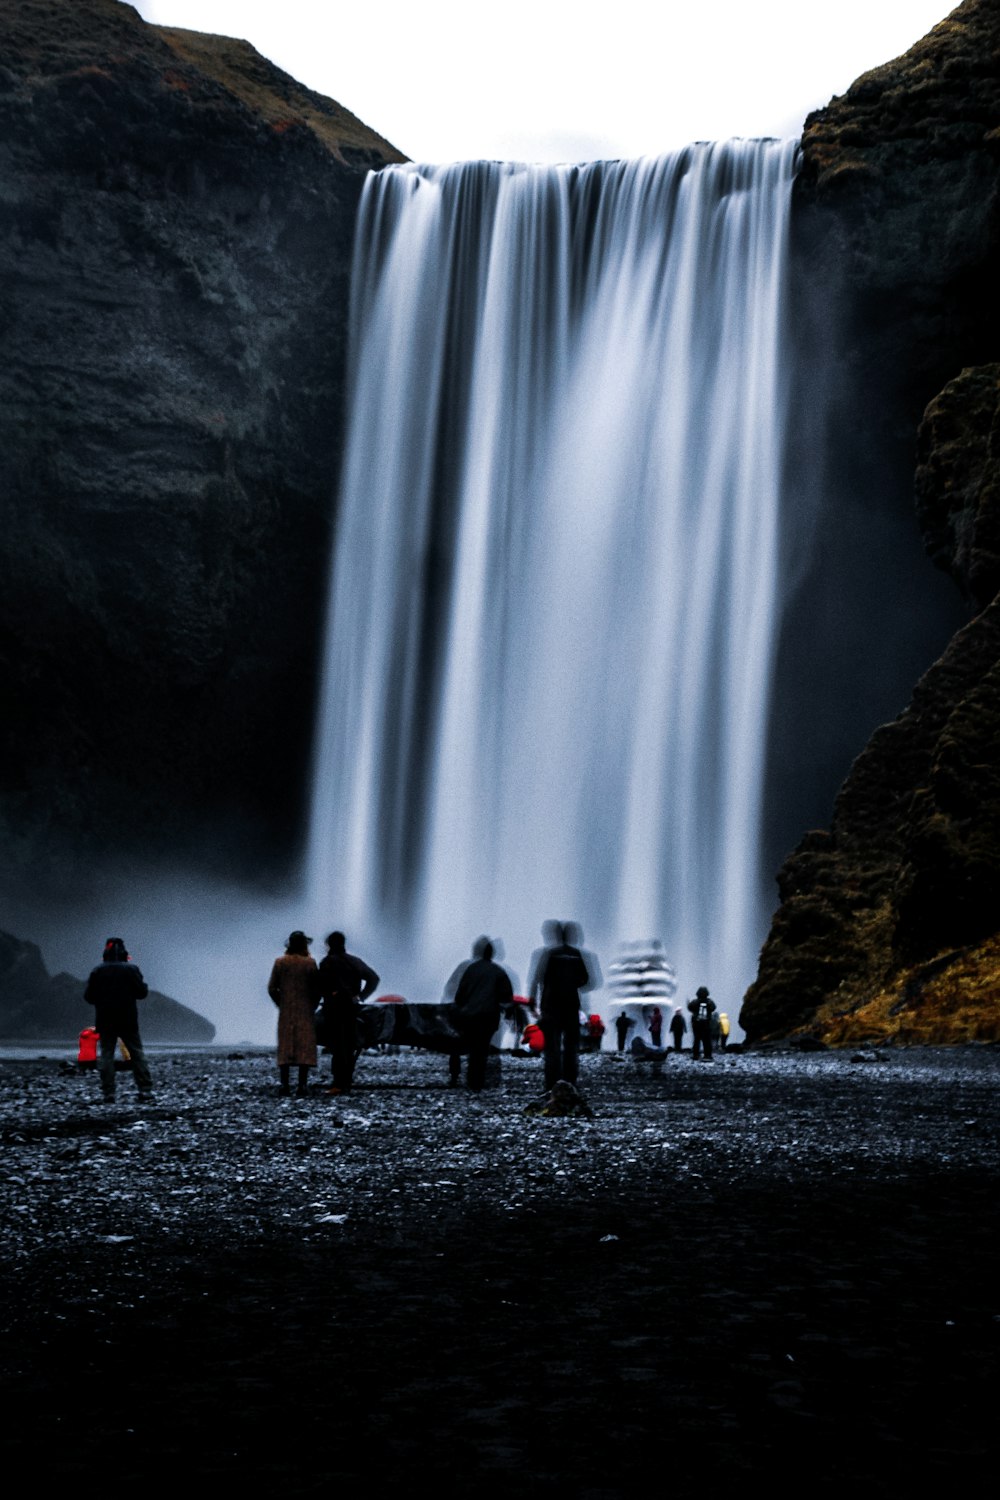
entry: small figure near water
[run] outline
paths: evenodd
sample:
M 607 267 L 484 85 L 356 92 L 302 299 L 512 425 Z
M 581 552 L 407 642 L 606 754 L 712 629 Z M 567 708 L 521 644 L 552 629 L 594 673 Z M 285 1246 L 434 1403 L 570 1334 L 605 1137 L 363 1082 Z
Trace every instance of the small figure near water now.
M 696 997 L 687 1005 L 692 1017 L 693 1044 L 692 1053 L 692 1060 L 699 1060 L 703 1047 L 705 1061 L 712 1060 L 713 1018 L 716 1008 L 715 1002 L 710 998 L 709 991 L 705 986 L 700 986 L 696 992 Z
M 457 1028 L 468 1052 L 467 1087 L 477 1093 L 483 1089 L 491 1040 L 500 1023 L 501 1008 L 513 1003 L 513 988 L 508 974 L 494 959 L 494 945 L 488 938 L 479 938 L 472 951 L 479 954 L 464 969 L 458 983 L 454 999 Z M 453 1052 L 450 1059 L 452 1081 L 457 1082 L 458 1052 Z
M 575 1084 L 577 1079 L 580 1030 L 580 991 L 591 988 L 591 978 L 579 948 L 567 940 L 567 928 L 581 942 L 582 934 L 576 925 L 547 920 L 541 932 L 547 946 L 536 951 L 532 958 L 528 989 L 529 998 L 534 1002 L 540 992 L 541 1023 L 545 1039 L 545 1084 L 550 1091 L 560 1079 Z
M 95 1021 L 100 1043 L 98 1067 L 104 1100 L 111 1103 L 116 1096 L 115 1047 L 120 1038 L 132 1061 L 134 1078 L 140 1102 L 148 1102 L 152 1097 L 152 1079 L 142 1044 L 138 1024 L 137 1001 L 148 996 L 148 987 L 138 966 L 132 962 L 122 939 L 113 936 L 105 942 L 102 963 L 91 971 L 83 998 L 95 1006 Z
M 309 1069 L 317 1065 L 317 1047 L 314 1014 L 318 999 L 316 963 L 309 953 L 310 938 L 302 930 L 295 930 L 289 936 L 284 955 L 275 960 L 267 988 L 270 997 L 278 1009 L 277 1056 L 280 1078 L 280 1093 L 285 1096 L 290 1095 L 290 1070 L 293 1065 L 298 1069 L 297 1098 L 306 1097 Z
M 678 1052 L 683 1051 L 683 1039 L 687 1030 L 687 1023 L 680 1006 L 675 1011 L 669 1025 L 669 1029 L 673 1040 L 674 1050 Z
M 624 1052 L 628 1033 L 635 1023 L 623 1010 L 615 1020 L 615 1028 L 617 1040 L 617 1052 Z
M 332 1085 L 326 1092 L 332 1096 L 346 1094 L 351 1090 L 358 1051 L 357 1024 L 357 1004 L 373 994 L 381 977 L 358 956 L 347 953 L 345 935 L 335 930 L 326 939 L 328 952 L 319 965 L 318 982 L 326 1027 L 326 1042 L 331 1052 Z
M 727 1046 L 731 1030 L 731 1025 L 727 1013 L 720 1013 L 719 1018 L 719 1039 L 721 1050 L 725 1051 Z

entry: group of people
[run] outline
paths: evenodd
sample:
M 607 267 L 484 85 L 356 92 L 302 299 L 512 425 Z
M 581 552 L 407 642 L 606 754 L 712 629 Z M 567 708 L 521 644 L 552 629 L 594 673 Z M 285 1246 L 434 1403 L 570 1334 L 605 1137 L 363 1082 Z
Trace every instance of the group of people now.
M 375 992 L 380 977 L 362 958 L 347 952 L 344 933 L 333 930 L 326 939 L 327 954 L 318 964 L 309 951 L 313 938 L 296 929 L 272 967 L 267 990 L 278 1011 L 277 1052 L 281 1095 L 292 1094 L 292 1068 L 297 1070 L 296 1095 L 306 1096 L 310 1069 L 317 1066 L 319 1044 L 331 1052 L 331 1095 L 347 1094 L 352 1087 L 357 1053 L 357 1004 Z M 582 949 L 582 934 L 577 923 L 548 921 L 542 926 L 543 946 L 532 955 L 527 994 L 530 1010 L 538 1015 L 543 1039 L 545 1087 L 551 1091 L 557 1083 L 577 1084 L 580 1043 L 581 994 L 602 984 L 597 958 Z M 104 1098 L 115 1098 L 115 1045 L 120 1038 L 131 1057 L 136 1086 L 141 1100 L 152 1098 L 152 1082 L 138 1027 L 137 1001 L 148 994 L 148 987 L 121 938 L 108 938 L 100 964 L 89 975 L 84 998 L 94 1005 L 99 1044 L 98 1067 Z M 484 1087 L 490 1045 L 504 1011 L 514 1007 L 513 985 L 509 973 L 496 959 L 494 942 L 484 937 L 477 940 L 471 960 L 459 966 L 446 987 L 458 1040 L 449 1058 L 449 1081 L 459 1083 L 461 1052 L 467 1053 L 467 1085 L 475 1093 Z M 689 1005 L 695 1057 L 711 1058 L 713 1040 L 725 1045 L 730 1027 L 703 986 Z M 669 1026 L 675 1048 L 680 1051 L 687 1024 L 678 1008 Z
M 380 976 L 358 956 L 347 953 L 344 933 L 332 931 L 326 939 L 327 955 L 317 964 L 308 951 L 313 939 L 300 930 L 291 932 L 284 953 L 275 960 L 267 986 L 268 994 L 278 1009 L 278 1061 L 281 1095 L 291 1094 L 291 1068 L 297 1067 L 297 1095 L 302 1098 L 307 1092 L 309 1070 L 318 1064 L 317 1008 L 322 1005 L 322 1039 L 332 1055 L 332 1081 L 327 1093 L 337 1096 L 351 1091 L 356 1057 L 356 1004 L 374 992 Z
M 712 1059 L 714 1045 L 725 1051 L 731 1030 L 728 1015 L 718 1010 L 706 986 L 698 987 L 695 998 L 688 1002 L 687 1009 L 691 1017 L 692 1055 L 694 1060 Z M 662 1053 L 662 1038 L 663 1016 L 659 1006 L 653 1006 L 645 1015 L 651 1046 L 647 1046 L 640 1037 L 633 1038 L 631 1046 L 634 1051 L 644 1054 Z M 668 1027 L 675 1052 L 682 1052 L 688 1027 L 683 1008 L 678 1006 L 675 1010 Z M 619 1052 L 625 1051 L 629 1032 L 636 1024 L 633 1018 L 623 1010 L 614 1022 Z

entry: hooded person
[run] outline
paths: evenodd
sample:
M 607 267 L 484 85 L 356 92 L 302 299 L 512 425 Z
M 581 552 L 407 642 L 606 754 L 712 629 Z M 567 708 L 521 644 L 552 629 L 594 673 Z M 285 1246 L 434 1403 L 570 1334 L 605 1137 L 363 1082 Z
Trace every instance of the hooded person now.
M 560 1079 L 575 1084 L 577 1079 L 580 1030 L 580 992 L 592 987 L 591 977 L 579 948 L 567 939 L 567 928 L 573 937 L 582 938 L 577 925 L 548 920 L 543 926 L 542 933 L 546 946 L 533 954 L 528 990 L 532 1003 L 540 993 L 541 1024 L 545 1040 L 545 1086 L 551 1090 Z
M 120 1038 L 132 1061 L 133 1076 L 141 1103 L 152 1098 L 152 1081 L 138 1026 L 137 1001 L 148 996 L 148 987 L 138 966 L 132 962 L 122 939 L 113 936 L 105 942 L 102 962 L 90 972 L 83 998 L 95 1007 L 95 1025 L 99 1035 L 98 1069 L 104 1100 L 114 1101 L 116 1088 L 115 1057 L 116 1044 Z
M 507 972 L 494 960 L 494 944 L 488 939 L 479 939 L 473 951 L 480 953 L 464 969 L 456 989 L 454 1003 L 458 1030 L 468 1052 L 467 1085 L 471 1091 L 478 1092 L 484 1087 L 490 1043 L 500 1023 L 502 1007 L 513 1003 L 513 988 Z
M 712 1024 L 716 1006 L 705 985 L 697 989 L 695 998 L 687 1005 L 692 1018 L 693 1045 L 692 1050 L 692 1060 L 698 1060 L 703 1046 L 705 1061 L 712 1060 Z

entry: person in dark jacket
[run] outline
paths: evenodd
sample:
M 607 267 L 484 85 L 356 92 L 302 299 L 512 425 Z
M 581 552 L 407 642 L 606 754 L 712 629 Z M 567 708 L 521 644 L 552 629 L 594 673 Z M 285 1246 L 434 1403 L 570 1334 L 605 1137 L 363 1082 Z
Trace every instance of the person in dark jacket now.
M 510 979 L 504 969 L 494 961 L 494 949 L 492 941 L 481 941 L 481 956 L 468 964 L 460 978 L 454 1000 L 458 1030 L 468 1051 L 467 1087 L 477 1093 L 483 1088 L 491 1040 L 500 1023 L 501 1008 L 513 1002 L 513 990 Z
M 560 1079 L 575 1085 L 578 1073 L 580 992 L 591 987 L 590 975 L 579 948 L 566 941 L 566 926 L 558 922 L 546 922 L 541 932 L 548 945 L 533 955 L 528 991 L 531 1002 L 540 993 L 541 1024 L 545 1039 L 545 1084 L 550 1091 Z M 574 936 L 580 931 L 573 923 Z
M 701 1048 L 704 1047 L 705 1060 L 712 1060 L 712 1018 L 716 1008 L 715 1002 L 711 999 L 707 988 L 703 986 L 698 988 L 695 999 L 688 1003 L 688 1009 L 692 1017 L 693 1046 L 692 1051 L 692 1060 L 699 1060 Z
M 332 1086 L 327 1092 L 333 1096 L 350 1093 L 358 1050 L 356 1005 L 370 996 L 379 984 L 379 975 L 360 958 L 346 952 L 346 941 L 343 932 L 333 931 L 326 938 L 328 952 L 319 965 L 318 986 L 323 1005 L 327 1042 L 332 1055 Z
M 98 1068 L 104 1100 L 114 1101 L 116 1084 L 115 1063 L 116 1044 L 120 1038 L 131 1058 L 135 1083 L 141 1103 L 152 1098 L 152 1082 L 138 1027 L 137 1001 L 148 996 L 148 987 L 138 966 L 131 961 L 123 940 L 117 937 L 108 939 L 104 947 L 102 963 L 91 971 L 83 998 L 95 1007 L 95 1023 L 100 1041 Z
M 687 1024 L 682 1011 L 678 1006 L 668 1026 L 673 1040 L 674 1050 L 680 1052 L 683 1048 L 683 1039 L 687 1029 Z

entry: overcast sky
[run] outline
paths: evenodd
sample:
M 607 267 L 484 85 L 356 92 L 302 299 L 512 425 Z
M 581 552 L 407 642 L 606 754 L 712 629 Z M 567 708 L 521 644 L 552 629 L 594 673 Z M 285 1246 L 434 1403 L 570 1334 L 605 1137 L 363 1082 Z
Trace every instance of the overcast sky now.
M 759 135 L 796 136 L 808 111 L 845 90 L 857 75 L 900 54 L 951 10 L 948 0 L 841 0 L 833 7 L 801 0 L 615 0 L 507 0 L 499 7 L 471 0 L 382 0 L 376 5 L 335 0 L 139 0 L 136 8 L 149 21 L 245 38 L 286 72 L 345 105 L 414 160 L 439 161 L 484 157 L 554 161 L 655 154 L 696 140 Z

